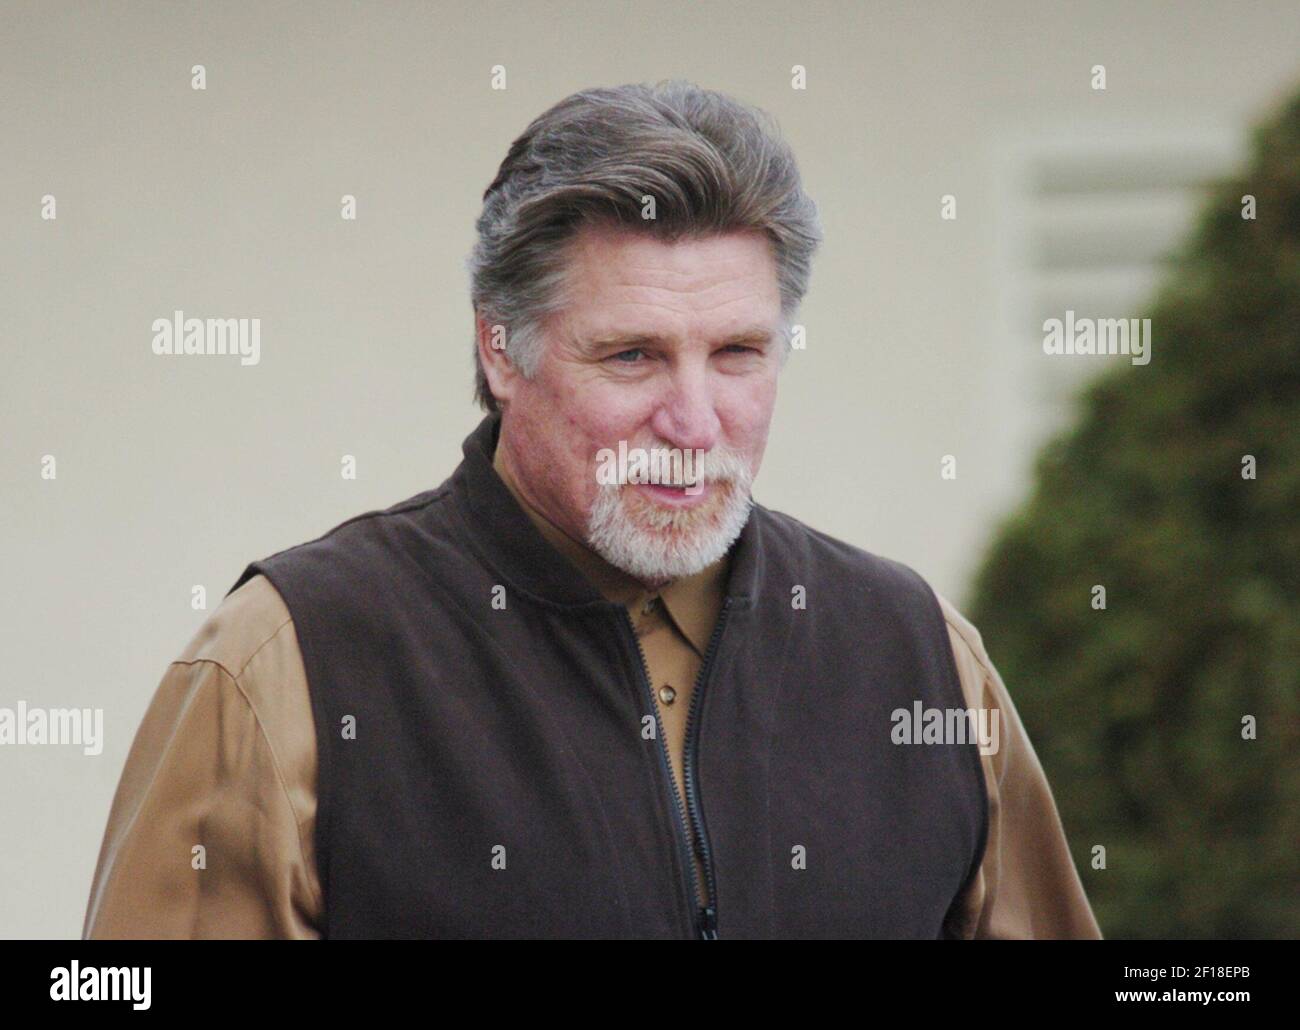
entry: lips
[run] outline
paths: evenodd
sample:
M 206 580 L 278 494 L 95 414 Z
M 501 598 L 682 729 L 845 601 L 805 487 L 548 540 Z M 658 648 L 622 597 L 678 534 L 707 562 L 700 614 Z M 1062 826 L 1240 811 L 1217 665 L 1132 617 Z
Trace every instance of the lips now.
M 717 484 L 706 482 L 692 486 L 689 493 L 687 488 L 655 484 L 635 484 L 638 489 L 654 499 L 657 503 L 680 507 L 692 507 L 703 503 L 716 488 Z

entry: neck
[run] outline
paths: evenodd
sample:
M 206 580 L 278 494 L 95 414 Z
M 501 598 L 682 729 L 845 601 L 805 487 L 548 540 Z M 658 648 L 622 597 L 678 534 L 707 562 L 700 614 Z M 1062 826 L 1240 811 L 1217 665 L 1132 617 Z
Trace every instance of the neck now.
M 505 444 L 503 425 L 492 459 L 493 466 L 515 499 L 547 541 L 582 571 L 606 596 L 618 597 L 643 590 L 654 592 L 674 581 L 670 579 L 644 581 L 612 565 L 593 550 L 585 540 L 574 536 L 545 515 L 540 508 L 528 499 L 515 473 L 509 449 Z

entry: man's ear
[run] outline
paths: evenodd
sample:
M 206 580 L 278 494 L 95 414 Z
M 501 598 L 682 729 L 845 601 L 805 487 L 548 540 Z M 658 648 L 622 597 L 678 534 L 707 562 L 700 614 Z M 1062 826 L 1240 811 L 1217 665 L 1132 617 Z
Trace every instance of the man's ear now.
M 476 341 L 478 352 L 490 390 L 500 407 L 509 401 L 515 392 L 520 374 L 507 355 L 505 348 L 507 330 L 505 326 L 488 320 L 476 309 Z

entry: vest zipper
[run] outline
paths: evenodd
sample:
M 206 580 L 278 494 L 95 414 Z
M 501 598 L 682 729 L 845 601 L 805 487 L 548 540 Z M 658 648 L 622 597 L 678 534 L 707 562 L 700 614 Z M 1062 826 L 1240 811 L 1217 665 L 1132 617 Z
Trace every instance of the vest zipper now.
M 684 747 L 684 774 L 687 805 L 695 832 L 695 840 L 700 851 L 710 902 L 700 913 L 700 931 L 702 939 L 718 939 L 717 926 L 717 890 L 709 843 L 698 798 L 699 793 L 693 773 L 695 764 L 698 760 L 698 738 L 693 732 L 695 728 L 695 714 L 707 680 L 731 603 L 731 597 L 726 597 L 705 653 L 704 659 L 693 690 L 687 717 Z
M 724 599 L 723 607 L 706 651 L 705 657 L 695 684 L 687 716 L 683 761 L 686 805 L 673 772 L 660 712 L 654 699 L 648 664 L 630 616 L 626 609 L 621 609 L 624 622 L 637 649 L 640 665 L 640 675 L 646 698 L 654 715 L 661 762 L 672 789 L 679 847 L 685 869 L 689 877 L 689 900 L 693 906 L 695 931 L 701 940 L 717 940 L 716 884 L 706 832 L 698 801 L 698 793 L 693 774 L 693 758 L 699 746 L 693 734 L 695 713 L 731 601 L 729 597 Z M 703 904 L 690 845 L 691 834 L 687 821 L 694 829 L 696 843 L 699 848 L 710 899 L 708 906 Z

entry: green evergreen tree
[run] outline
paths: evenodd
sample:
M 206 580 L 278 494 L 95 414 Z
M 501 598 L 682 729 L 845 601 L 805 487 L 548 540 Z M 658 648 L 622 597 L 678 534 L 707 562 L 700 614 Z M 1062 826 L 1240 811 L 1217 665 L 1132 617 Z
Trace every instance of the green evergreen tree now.
M 1149 366 L 1120 365 L 1086 388 L 1075 425 L 1045 448 L 1037 461 L 1031 498 L 1001 529 L 977 576 L 969 612 L 1010 688 L 1053 786 L 1077 865 L 1106 937 L 1267 938 L 1300 936 L 1300 101 L 1297 96 L 1269 123 L 1254 131 L 1247 171 L 1215 186 L 1192 234 L 1174 258 L 1152 306 L 1152 356 Z M 1093 586 L 1105 586 L 1106 610 L 1093 608 Z M 1093 846 L 1104 845 L 1106 869 L 1093 869 Z M 1245 717 L 1254 716 L 1257 739 L 1242 739 Z M 1242 217 L 1247 194 L 1255 198 L 1255 218 Z M 1244 477 L 1253 456 L 1256 479 Z

